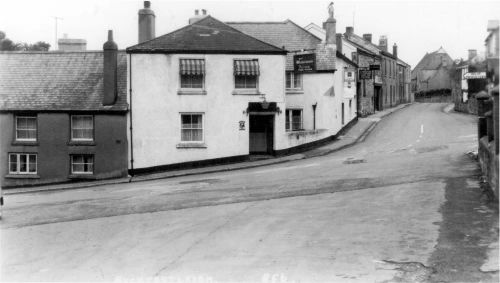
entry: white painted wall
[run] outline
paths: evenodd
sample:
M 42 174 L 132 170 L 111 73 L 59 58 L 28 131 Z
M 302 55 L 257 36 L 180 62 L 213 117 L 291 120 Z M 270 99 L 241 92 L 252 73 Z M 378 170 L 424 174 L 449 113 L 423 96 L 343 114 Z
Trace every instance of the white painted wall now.
M 249 154 L 249 117 L 245 112 L 249 102 L 262 102 L 260 95 L 234 95 L 233 59 L 258 59 L 260 67 L 259 91 L 266 94 L 267 102 L 276 102 L 281 109 L 285 109 L 284 95 L 285 79 L 285 55 L 233 55 L 167 54 L 132 54 L 132 77 L 133 149 L 135 169 L 193 161 Z M 205 87 L 207 95 L 177 95 L 180 86 L 179 71 L 179 58 L 204 58 L 206 66 Z M 176 148 L 181 141 L 180 112 L 204 113 L 204 142 L 207 148 Z M 275 149 L 283 149 L 287 145 L 284 141 L 285 113 L 275 116 Z M 239 131 L 239 121 L 245 121 L 245 131 Z

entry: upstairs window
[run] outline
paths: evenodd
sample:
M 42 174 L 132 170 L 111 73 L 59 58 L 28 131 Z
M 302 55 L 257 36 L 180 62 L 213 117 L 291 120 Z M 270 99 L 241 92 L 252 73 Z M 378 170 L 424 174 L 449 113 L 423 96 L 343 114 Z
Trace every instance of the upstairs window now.
M 37 139 L 37 117 L 35 116 L 17 116 L 16 119 L 16 140 L 21 141 L 36 141 Z
M 302 116 L 302 109 L 287 109 L 286 112 L 286 131 L 296 131 L 301 130 L 303 129 Z
M 71 140 L 78 141 L 93 141 L 94 137 L 94 129 L 93 116 L 89 115 L 71 115 Z
M 302 75 L 298 73 L 290 72 L 286 72 L 286 89 L 302 89 Z
M 203 142 L 203 114 L 181 114 L 181 142 Z
M 37 155 L 35 154 L 13 153 L 9 154 L 9 174 L 37 174 Z
M 234 60 L 234 67 L 235 85 L 235 89 L 257 89 L 258 83 L 258 77 L 260 73 L 259 67 L 259 63 L 257 59 L 250 60 Z
M 204 89 L 205 64 L 205 59 L 180 59 L 180 84 L 182 89 Z

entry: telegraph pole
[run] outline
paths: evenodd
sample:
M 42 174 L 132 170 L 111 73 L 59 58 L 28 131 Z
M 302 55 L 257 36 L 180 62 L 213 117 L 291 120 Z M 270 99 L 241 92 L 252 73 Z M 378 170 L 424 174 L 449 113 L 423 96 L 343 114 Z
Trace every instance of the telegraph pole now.
M 58 44 L 57 40 L 58 32 L 58 20 L 63 20 L 63 18 L 61 17 L 53 16 L 53 17 L 55 21 L 55 36 L 54 49 L 52 50 L 56 50 L 58 49 L 57 44 Z

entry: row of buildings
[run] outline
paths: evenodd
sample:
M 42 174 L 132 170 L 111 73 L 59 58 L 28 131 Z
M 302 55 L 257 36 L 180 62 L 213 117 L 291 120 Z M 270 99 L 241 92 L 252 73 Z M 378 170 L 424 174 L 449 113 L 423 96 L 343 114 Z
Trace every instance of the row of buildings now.
M 155 36 L 155 15 L 148 1 L 144 1 L 144 8 L 139 10 L 139 43 L 120 51 L 110 30 L 102 51 L 25 52 L 0 52 L 0 125 L 2 129 L 0 140 L 1 184 L 3 188 L 78 180 L 110 178 L 156 171 L 244 160 L 251 154 L 283 155 L 335 138 L 342 129 L 355 122 L 358 116 L 364 116 L 385 108 L 412 101 L 410 89 L 410 66 L 398 58 L 396 44 L 390 54 L 386 36 L 377 45 L 371 42 L 371 35 L 357 36 L 350 26 L 344 34 L 336 33 L 333 3 L 329 5 L 328 16 L 322 27 L 311 25 L 304 28 L 289 20 L 281 22 L 223 22 L 207 14 L 205 10 L 197 11 L 187 26 L 159 37 Z

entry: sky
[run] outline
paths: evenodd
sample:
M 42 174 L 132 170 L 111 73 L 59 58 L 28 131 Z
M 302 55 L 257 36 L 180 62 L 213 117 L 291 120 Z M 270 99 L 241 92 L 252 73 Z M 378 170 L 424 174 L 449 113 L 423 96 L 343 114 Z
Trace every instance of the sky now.
M 435 1 L 377 0 L 346 1 L 337 0 L 334 4 L 337 23 L 337 32 L 345 32 L 345 26 L 354 26 L 355 34 L 373 33 L 373 42 L 377 42 L 380 36 L 385 34 L 388 38 L 390 52 L 394 43 L 398 44 L 398 56 L 414 67 L 427 52 L 433 52 L 442 46 L 453 59 L 467 58 L 467 49 L 476 49 L 480 52 L 484 52 L 484 41 L 487 35 L 486 27 L 489 19 L 498 19 L 500 14 L 500 1 L 459 1 L 439 0 Z M 28 0 L 20 0 L 14 1 L 0 0 L 0 31 L 4 31 L 8 38 L 16 42 L 31 42 L 44 41 L 50 43 L 54 51 L 56 21 L 54 17 L 63 18 L 57 21 L 57 34 L 60 39 L 65 33 L 70 38 L 80 38 L 87 39 L 87 50 L 100 50 L 107 37 L 107 30 L 112 29 L 119 48 L 124 49 L 137 43 L 138 37 L 138 10 L 143 7 L 143 1 L 135 0 L 46 0 L 42 1 Z M 206 9 L 210 15 L 222 21 L 281 21 L 289 19 L 303 27 L 312 22 L 321 26 L 328 16 L 328 5 L 331 1 L 283 1 L 279 0 L 267 1 L 187 1 L 151 0 L 151 7 L 156 15 L 156 37 L 186 26 L 195 9 Z

